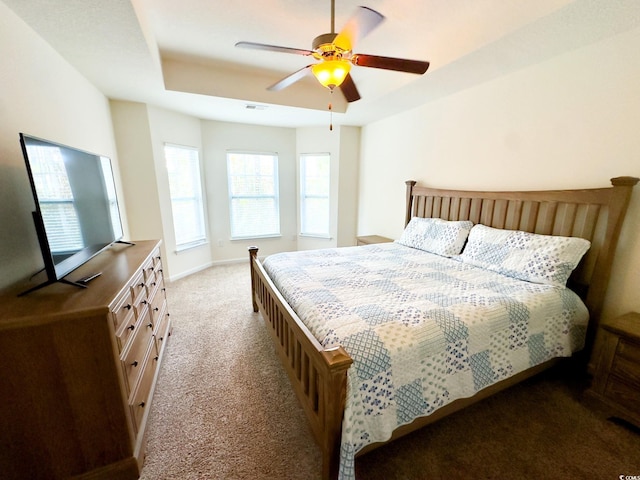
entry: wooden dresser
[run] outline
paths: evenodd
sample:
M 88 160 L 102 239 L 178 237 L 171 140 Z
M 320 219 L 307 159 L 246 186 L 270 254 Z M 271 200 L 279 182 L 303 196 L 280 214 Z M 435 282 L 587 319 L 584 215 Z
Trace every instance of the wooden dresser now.
M 599 347 L 594 353 L 595 359 L 595 372 L 591 388 L 587 391 L 588 395 L 604 404 L 617 416 L 631 422 L 640 428 L 640 313 L 631 312 L 601 325 L 599 335 Z
M 63 478 L 120 479 L 138 479 L 145 452 L 145 429 L 157 378 L 171 324 L 166 300 L 159 241 L 138 241 L 133 245 L 115 244 L 66 277 L 72 281 L 101 271 L 100 276 L 89 282 L 86 289 L 62 283 L 55 283 L 21 297 L 16 294 L 26 288 L 22 285 L 1 294 L 0 302 L 0 476 L 4 479 L 59 479 Z

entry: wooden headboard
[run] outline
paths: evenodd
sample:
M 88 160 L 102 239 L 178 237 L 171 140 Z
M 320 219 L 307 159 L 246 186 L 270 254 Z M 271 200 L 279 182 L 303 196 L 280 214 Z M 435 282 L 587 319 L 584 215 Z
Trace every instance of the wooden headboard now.
M 519 230 L 542 234 L 581 237 L 591 241 L 591 247 L 569 280 L 569 286 L 581 296 L 589 310 L 591 319 L 587 336 L 587 351 L 592 346 L 595 333 L 598 325 L 618 239 L 633 187 L 640 179 L 633 177 L 617 177 L 610 180 L 613 187 L 573 190 L 482 192 L 438 189 L 415 185 L 416 181 L 407 181 L 405 226 L 414 217 L 440 218 L 448 220 L 467 220 L 500 229 Z

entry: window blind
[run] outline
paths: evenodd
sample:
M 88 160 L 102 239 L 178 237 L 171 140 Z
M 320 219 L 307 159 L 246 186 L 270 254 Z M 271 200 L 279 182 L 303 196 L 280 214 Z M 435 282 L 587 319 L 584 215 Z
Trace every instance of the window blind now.
M 301 234 L 316 236 L 330 236 L 330 154 L 326 153 L 318 154 L 302 154 L 300 158 L 300 188 L 301 192 L 300 207 L 300 218 Z
M 275 236 L 280 235 L 279 202 L 278 187 L 278 159 L 277 154 L 233 152 L 227 152 L 227 166 L 229 193 L 231 238 L 248 238 L 264 236 Z

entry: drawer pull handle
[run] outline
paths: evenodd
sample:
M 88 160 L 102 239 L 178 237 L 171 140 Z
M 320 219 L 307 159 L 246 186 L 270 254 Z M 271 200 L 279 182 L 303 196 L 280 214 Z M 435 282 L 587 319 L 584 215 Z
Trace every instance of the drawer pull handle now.
M 145 404 L 145 402 L 141 402 L 138 406 L 142 408 L 144 408 Z
M 132 362 L 131 365 L 132 367 L 136 367 L 138 366 L 138 362 L 136 361 Z
M 131 324 L 133 325 L 131 325 L 126 329 L 133 331 L 135 329 L 135 325 Z
M 143 281 L 142 283 L 138 284 L 138 287 L 145 287 L 143 286 L 145 285 Z
M 142 304 L 146 305 L 148 303 L 147 300 L 142 300 L 141 303 Z
M 124 306 L 121 308 L 129 310 L 133 307 L 132 306 L 131 304 L 128 304 Z
M 151 285 L 151 286 L 155 286 L 156 284 L 156 282 L 152 282 Z
M 147 324 L 148 329 L 149 328 L 153 328 L 153 324 L 152 323 L 148 323 L 150 324 Z
M 156 312 L 160 311 L 159 310 L 159 307 L 155 307 L 153 310 Z

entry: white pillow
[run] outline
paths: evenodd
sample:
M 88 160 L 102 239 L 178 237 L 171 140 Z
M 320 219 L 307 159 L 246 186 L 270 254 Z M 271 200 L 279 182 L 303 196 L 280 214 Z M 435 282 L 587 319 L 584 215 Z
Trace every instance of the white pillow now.
M 427 218 L 413 217 L 403 232 L 400 238 L 397 242 L 406 246 L 449 257 L 457 255 L 461 252 L 468 235 L 473 225 L 472 221 L 451 221 L 435 218 Z
M 572 272 L 590 247 L 590 242 L 583 238 L 544 235 L 518 231 L 497 229 L 479 224 L 471 229 L 466 246 L 459 259 L 464 262 L 468 263 L 509 276 L 535 283 L 564 286 Z

